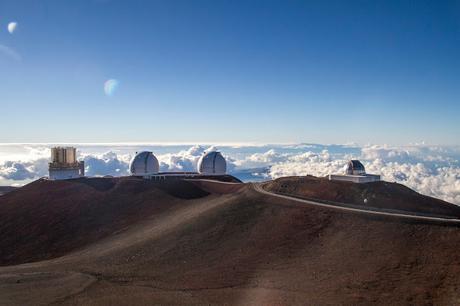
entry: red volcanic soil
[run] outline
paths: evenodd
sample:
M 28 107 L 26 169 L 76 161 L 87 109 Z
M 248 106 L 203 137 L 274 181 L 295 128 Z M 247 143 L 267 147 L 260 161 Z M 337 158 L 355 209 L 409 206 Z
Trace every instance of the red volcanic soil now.
M 378 217 L 308 205 L 259 193 L 246 184 L 234 193 L 216 194 L 204 191 L 194 184 L 178 180 L 162 184 L 137 179 L 123 178 L 66 181 L 62 182 L 38 181 L 0 198 L 0 246 L 3 264 L 36 261 L 28 264 L 0 267 L 0 305 L 56 304 L 63 305 L 141 305 L 150 304 L 173 305 L 336 305 L 454 305 L 460 302 L 460 253 L 460 228 L 438 224 L 432 224 L 389 217 Z M 36 262 L 43 257 L 50 260 Z
M 169 182 L 156 182 L 133 178 L 87 178 L 74 180 L 60 181 L 39 180 L 22 187 L 20 191 L 4 195 L 0 199 L 0 265 L 5 265 L 47 259 L 59 256 L 109 235 L 143 219 L 146 215 L 155 214 L 181 204 L 185 200 L 207 196 L 209 193 L 196 187 L 194 184 L 183 181 Z
M 422 195 L 403 185 L 384 181 L 360 184 L 350 182 L 336 181 L 331 181 L 326 178 L 322 178 L 311 176 L 303 177 L 288 177 L 280 178 L 269 182 L 263 186 L 268 191 L 283 194 L 287 194 L 309 199 L 313 199 L 337 202 L 358 205 L 358 206 L 394 210 L 406 211 L 424 214 L 453 217 L 460 217 L 460 207 L 456 205 L 437 199 L 427 196 Z
M 225 194 L 234 193 L 241 190 L 246 185 L 242 183 L 228 182 L 221 183 L 223 182 L 219 181 L 215 181 L 209 180 L 205 179 L 207 180 L 189 180 L 187 181 L 192 182 L 201 189 L 206 191 L 210 193 L 221 194 Z

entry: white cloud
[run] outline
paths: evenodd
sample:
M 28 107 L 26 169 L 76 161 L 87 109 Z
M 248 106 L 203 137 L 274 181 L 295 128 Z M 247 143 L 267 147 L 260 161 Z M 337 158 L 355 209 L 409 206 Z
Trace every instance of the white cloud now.
M 48 161 L 45 159 L 36 159 L 38 160 L 28 162 L 14 161 L 7 161 L 0 165 L 0 177 L 5 179 L 18 181 L 23 180 L 31 179 L 46 175 L 47 171 L 47 165 Z
M 126 156 L 122 156 L 118 157 L 116 153 L 110 151 L 101 155 L 88 155 L 83 158 L 85 165 L 85 175 L 90 176 L 101 176 L 108 175 L 117 176 L 128 175 L 128 166 L 129 164 L 126 159 Z
M 15 180 L 19 180 L 30 179 L 35 177 L 35 173 L 34 173 L 30 170 L 23 164 L 19 162 L 7 161 L 9 162 L 4 163 L 0 172 L 0 176 L 1 176 L 7 179 Z
M 397 147 L 381 146 L 374 145 L 361 148 L 362 153 L 360 158 L 367 160 L 381 159 L 386 161 L 409 162 L 411 163 L 424 162 L 453 163 L 458 162 L 458 159 L 452 157 L 458 157 L 460 154 L 455 148 L 446 148 L 435 146 L 414 145 L 414 146 Z
M 268 151 L 261 153 L 255 153 L 248 156 L 243 159 L 235 161 L 235 166 L 241 168 L 255 168 L 267 166 L 283 161 L 290 155 L 286 153 L 279 153 L 274 149 L 269 149 Z
M 197 163 L 199 158 L 205 151 L 209 151 L 215 149 L 214 147 L 209 147 L 207 150 L 204 146 L 196 145 L 191 147 L 187 150 L 182 150 L 176 153 L 170 153 L 159 155 L 157 157 L 160 163 L 160 171 L 196 171 Z
M 324 149 L 321 153 L 315 153 L 310 151 L 303 153 L 301 153 L 288 157 L 286 161 L 280 162 L 273 165 L 270 169 L 270 177 L 275 178 L 286 176 L 313 175 L 323 177 L 331 173 L 341 172 L 344 166 L 345 160 L 336 159 L 332 159 L 328 151 Z

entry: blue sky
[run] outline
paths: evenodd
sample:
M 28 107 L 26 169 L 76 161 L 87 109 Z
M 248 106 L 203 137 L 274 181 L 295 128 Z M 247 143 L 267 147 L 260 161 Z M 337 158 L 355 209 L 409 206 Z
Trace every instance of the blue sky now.
M 152 1 L 15 1 L 0 0 L 0 142 L 158 142 L 215 143 L 232 142 L 286 143 L 310 142 L 323 143 L 377 143 L 400 144 L 424 142 L 434 144 L 459 145 L 460 115 L 460 1 Z M 119 80 L 119 86 L 110 97 L 104 93 L 104 83 L 109 79 Z M 17 22 L 17 28 L 12 34 L 7 31 L 8 22 Z

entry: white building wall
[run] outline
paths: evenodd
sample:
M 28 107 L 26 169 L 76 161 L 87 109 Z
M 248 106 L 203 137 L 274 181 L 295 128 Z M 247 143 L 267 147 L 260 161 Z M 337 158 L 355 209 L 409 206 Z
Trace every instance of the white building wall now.
M 366 175 L 329 175 L 329 180 L 343 181 L 347 181 L 357 183 L 364 183 L 380 181 L 380 175 L 364 174 Z
M 70 179 L 77 178 L 81 177 L 79 168 L 74 168 L 76 169 L 49 169 L 49 178 L 53 180 L 57 180 Z

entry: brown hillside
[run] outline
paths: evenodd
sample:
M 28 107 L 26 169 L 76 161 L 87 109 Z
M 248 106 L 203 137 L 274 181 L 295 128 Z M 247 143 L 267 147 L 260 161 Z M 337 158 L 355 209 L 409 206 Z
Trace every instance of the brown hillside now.
M 460 303 L 460 255 L 457 251 L 460 241 L 460 228 L 417 222 L 390 217 L 375 217 L 313 206 L 260 194 L 248 185 L 231 194 L 205 194 L 195 185 L 177 181 L 167 186 L 160 186 L 140 180 L 103 181 L 76 181 L 60 182 L 51 193 L 45 181 L 30 185 L 1 204 L 8 206 L 8 227 L 19 229 L 16 238 L 27 251 L 19 252 L 6 243 L 13 255 L 3 254 L 9 260 L 43 257 L 49 258 L 49 247 L 41 247 L 23 235 L 32 235 L 54 250 L 54 254 L 66 254 L 61 257 L 24 265 L 0 267 L 0 305 L 54 304 L 63 305 L 138 305 L 150 304 L 173 305 L 370 305 L 454 305 Z M 180 198 L 170 194 L 183 189 L 189 196 Z M 0 245 L 8 236 L 1 227 Z M 27 225 L 44 234 L 36 236 Z M 73 208 L 59 209 L 59 203 L 63 204 Z M 61 241 L 71 239 L 71 248 Z M 0 222 L 3 226 L 5 216 L 2 211 Z M 100 228 L 105 234 L 97 237 Z M 70 221 L 73 226 L 61 225 Z M 49 232 L 58 229 L 59 235 Z
M 263 186 L 267 191 L 298 196 L 305 198 L 322 200 L 353 204 L 358 206 L 397 210 L 426 214 L 453 217 L 460 217 L 460 207 L 456 205 L 434 198 L 422 195 L 403 185 L 384 181 L 360 184 L 350 182 L 338 181 L 331 181 L 326 178 L 322 178 L 311 176 L 306 176 L 302 177 L 288 177 L 280 178 L 269 182 Z
M 177 205 L 181 205 L 189 199 L 204 197 L 210 194 L 198 188 L 194 184 L 183 181 L 171 182 L 156 182 L 133 178 L 87 178 L 69 181 L 59 181 L 39 180 L 23 187 L 20 191 L 4 195 L 0 200 L 0 265 L 12 264 L 47 259 L 59 256 L 105 237 L 141 220 L 146 216 L 160 213 Z

